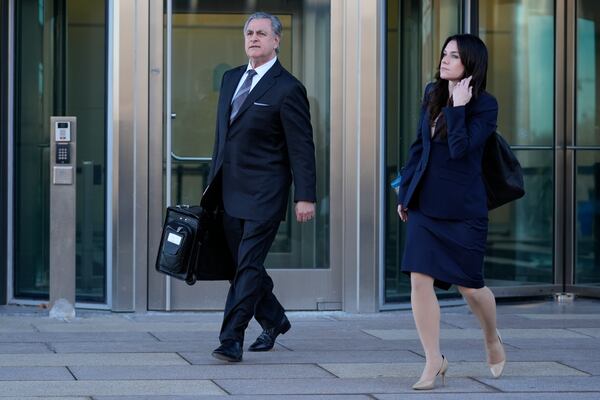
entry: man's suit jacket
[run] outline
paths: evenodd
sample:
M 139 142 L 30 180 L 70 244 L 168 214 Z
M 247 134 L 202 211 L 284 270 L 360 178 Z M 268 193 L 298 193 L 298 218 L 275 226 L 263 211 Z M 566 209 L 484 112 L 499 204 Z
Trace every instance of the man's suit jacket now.
M 246 71 L 247 65 L 227 71 L 223 77 L 219 98 L 215 142 L 208 188 L 203 197 L 213 197 L 219 193 L 209 193 L 212 187 L 219 191 L 218 186 L 222 185 L 222 201 L 226 212 L 236 218 L 254 220 L 281 220 L 285 218 L 290 185 L 293 177 L 294 185 L 294 201 L 316 202 L 316 186 L 315 153 L 310 120 L 309 104 L 304 86 L 276 61 L 250 92 L 233 122 L 229 122 L 232 98 L 240 80 Z
M 398 194 L 398 203 L 408 208 L 417 208 L 426 215 L 437 218 L 450 219 L 464 219 L 488 216 L 486 191 L 482 178 L 482 157 L 486 141 L 495 130 L 497 125 L 498 104 L 495 98 L 487 92 L 482 92 L 465 106 L 451 107 L 444 107 L 442 111 L 447 125 L 447 141 L 432 141 L 427 106 L 428 96 L 433 84 L 429 84 L 426 88 L 418 127 L 417 138 L 409 150 L 408 162 L 401 172 L 402 178 Z

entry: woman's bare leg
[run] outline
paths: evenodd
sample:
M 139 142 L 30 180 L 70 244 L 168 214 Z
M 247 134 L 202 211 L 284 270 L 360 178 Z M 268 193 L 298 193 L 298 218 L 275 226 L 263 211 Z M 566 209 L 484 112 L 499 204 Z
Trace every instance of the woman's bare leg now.
M 442 356 L 440 350 L 439 340 L 440 334 L 440 309 L 433 285 L 434 279 L 430 276 L 418 273 L 411 273 L 411 303 L 416 326 L 426 357 L 426 364 L 421 376 L 420 380 L 430 380 L 434 378 L 439 371 L 442 364 Z
M 505 356 L 503 347 L 498 338 L 496 327 L 496 304 L 494 296 L 490 289 L 487 286 L 479 289 L 468 288 L 459 286 L 458 289 L 467 302 L 471 310 L 478 319 L 483 332 L 487 351 L 488 363 L 495 364 L 504 360 Z

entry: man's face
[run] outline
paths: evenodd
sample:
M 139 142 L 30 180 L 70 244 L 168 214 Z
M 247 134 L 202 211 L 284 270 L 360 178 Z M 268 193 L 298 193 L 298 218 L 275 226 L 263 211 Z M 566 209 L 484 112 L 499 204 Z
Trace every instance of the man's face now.
M 253 67 L 257 67 L 267 62 L 276 56 L 276 50 L 279 45 L 279 37 L 275 35 L 272 29 L 271 22 L 269 19 L 253 19 L 248 25 L 245 32 L 245 47 L 246 53 L 251 62 Z

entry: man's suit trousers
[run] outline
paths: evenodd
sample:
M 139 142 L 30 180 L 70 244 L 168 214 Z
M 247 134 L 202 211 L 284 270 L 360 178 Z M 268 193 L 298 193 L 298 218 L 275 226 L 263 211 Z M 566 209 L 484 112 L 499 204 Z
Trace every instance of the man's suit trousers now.
M 223 221 L 225 233 L 228 246 L 233 256 L 237 270 L 228 293 L 220 336 L 221 343 L 232 340 L 243 342 L 245 330 L 253 315 L 261 326 L 265 329 L 277 326 L 283 317 L 284 309 L 272 292 L 274 283 L 264 268 L 264 262 L 277 232 L 280 221 L 261 221 L 245 220 L 233 217 L 224 212 Z

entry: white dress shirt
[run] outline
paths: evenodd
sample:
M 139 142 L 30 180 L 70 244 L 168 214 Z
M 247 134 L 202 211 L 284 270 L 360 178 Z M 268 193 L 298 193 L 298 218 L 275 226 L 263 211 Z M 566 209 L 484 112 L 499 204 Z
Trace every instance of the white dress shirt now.
M 251 86 L 250 93 L 252 90 L 260 80 L 268 71 L 275 63 L 277 61 L 277 57 L 275 57 L 263 65 L 256 68 L 252 68 L 250 61 L 246 70 L 242 76 L 238 84 L 234 94 L 232 98 L 232 103 L 235 98 L 238 92 L 241 87 L 247 76 L 247 71 L 251 69 L 255 70 L 257 74 L 253 77 Z

